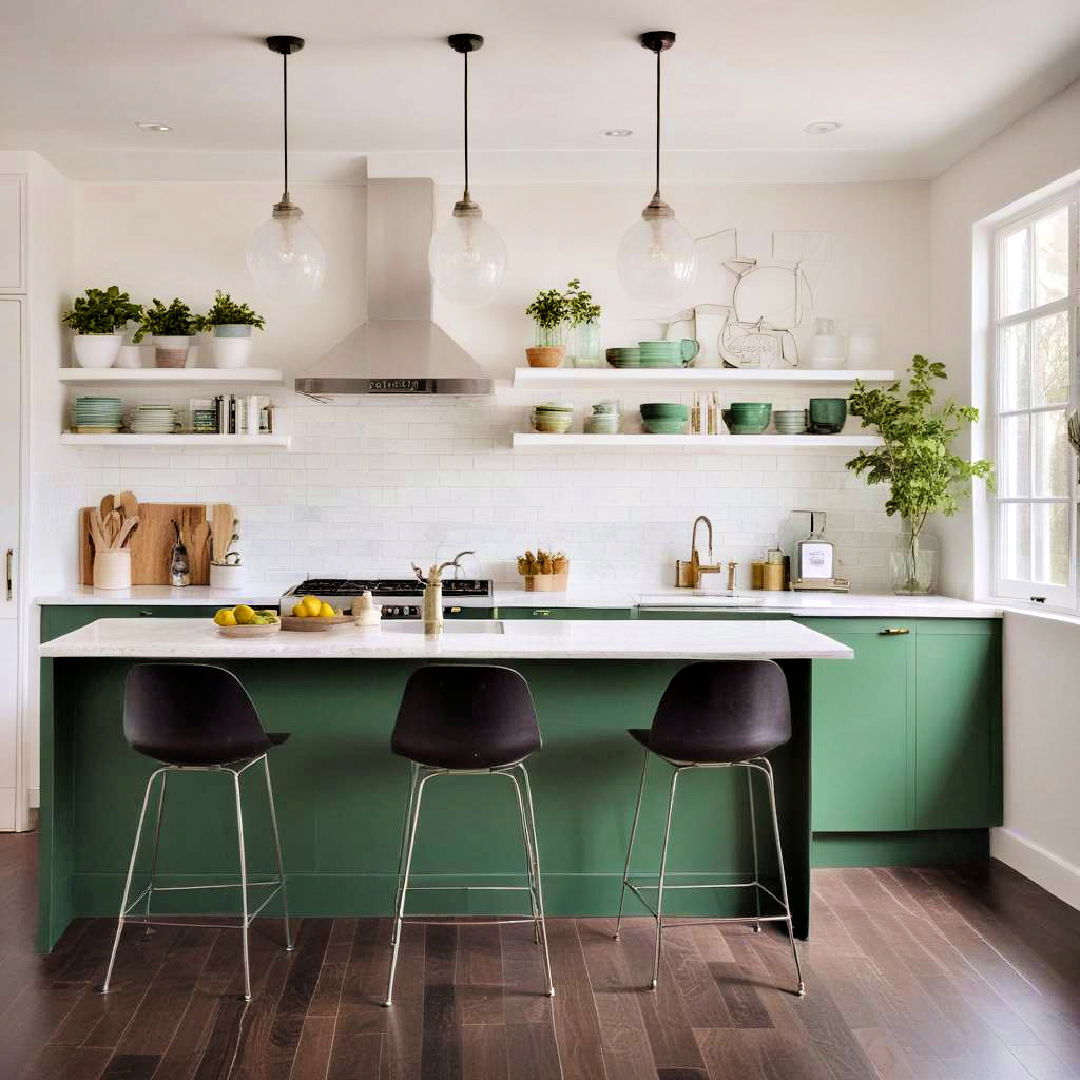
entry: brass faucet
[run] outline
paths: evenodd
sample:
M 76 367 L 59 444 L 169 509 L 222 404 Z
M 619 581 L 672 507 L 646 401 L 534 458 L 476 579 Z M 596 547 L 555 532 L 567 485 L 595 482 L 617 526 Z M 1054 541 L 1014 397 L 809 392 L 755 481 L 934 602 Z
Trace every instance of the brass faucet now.
M 720 565 L 714 563 L 713 544 L 713 528 L 710 519 L 704 515 L 699 515 L 693 523 L 691 545 L 691 556 L 689 560 L 676 560 L 676 587 L 685 588 L 699 588 L 702 574 L 720 572 Z M 697 543 L 697 528 L 703 521 L 707 529 L 709 563 L 702 563 L 698 554 Z

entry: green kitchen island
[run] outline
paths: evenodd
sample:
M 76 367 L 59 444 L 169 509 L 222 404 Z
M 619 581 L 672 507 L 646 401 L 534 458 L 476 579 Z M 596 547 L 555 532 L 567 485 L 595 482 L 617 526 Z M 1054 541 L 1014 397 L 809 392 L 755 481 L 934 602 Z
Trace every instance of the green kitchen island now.
M 75 916 L 115 916 L 144 785 L 154 763 L 130 749 L 121 734 L 124 679 L 133 665 L 146 660 L 219 664 L 235 672 L 248 690 L 268 730 L 292 732 L 291 740 L 270 755 L 293 912 L 300 916 L 386 916 L 392 905 L 409 766 L 389 751 L 390 736 L 405 680 L 416 667 L 433 662 L 483 662 L 510 665 L 527 677 L 535 699 L 545 746 L 530 759 L 548 914 L 604 917 L 615 913 L 642 754 L 625 730 L 649 725 L 663 688 L 684 663 L 699 659 L 774 658 L 785 670 L 792 699 L 793 739 L 772 755 L 796 934 L 808 936 L 811 850 L 810 709 L 813 669 L 852 657 L 850 647 L 792 621 L 686 622 L 452 622 L 441 639 L 427 640 L 416 621 L 241 639 L 220 636 L 208 619 L 99 619 L 42 645 L 40 947 L 48 951 Z M 458 884 L 519 884 L 524 869 L 511 785 L 449 776 L 429 786 L 413 870 L 452 891 L 417 895 L 441 898 L 428 912 L 505 914 L 514 911 L 513 893 L 467 891 Z M 693 873 L 684 882 L 743 880 L 752 870 L 745 777 L 707 769 L 680 784 L 668 873 Z M 230 783 L 213 775 L 191 773 L 170 783 L 157 872 L 163 885 L 236 879 L 236 841 Z M 638 875 L 656 872 L 668 768 L 653 760 L 634 863 Z M 255 776 L 245 794 L 245 828 L 251 875 L 269 873 L 272 855 L 263 790 Z M 671 915 L 751 913 L 752 890 L 669 892 Z M 155 893 L 155 911 L 216 911 L 234 889 L 204 893 Z M 766 843 L 762 844 L 762 878 L 776 880 Z

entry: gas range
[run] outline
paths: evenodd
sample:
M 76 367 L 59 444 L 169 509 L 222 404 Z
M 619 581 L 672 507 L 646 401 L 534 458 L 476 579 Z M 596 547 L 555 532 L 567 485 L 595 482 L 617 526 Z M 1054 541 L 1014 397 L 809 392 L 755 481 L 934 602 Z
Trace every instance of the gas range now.
M 383 618 L 419 618 L 422 613 L 423 584 L 418 579 L 310 578 L 289 589 L 281 598 L 280 609 L 283 614 L 288 614 L 299 597 L 312 595 L 346 611 L 351 607 L 352 600 L 369 590 L 375 602 L 381 605 Z M 484 617 L 493 604 L 492 581 L 484 579 L 445 578 L 443 582 L 444 612 L 447 616 L 459 616 L 465 608 L 478 617 Z

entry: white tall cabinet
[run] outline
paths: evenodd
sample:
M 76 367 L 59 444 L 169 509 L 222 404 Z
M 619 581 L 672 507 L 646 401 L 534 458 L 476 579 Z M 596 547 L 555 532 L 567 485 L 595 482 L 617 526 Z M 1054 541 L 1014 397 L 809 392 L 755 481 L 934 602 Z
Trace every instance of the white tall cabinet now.
M 20 752 L 19 701 L 19 664 L 20 602 L 18 581 L 21 457 L 21 423 L 22 301 L 18 298 L 0 295 L 0 618 L 0 830 L 13 830 L 17 822 L 18 765 Z

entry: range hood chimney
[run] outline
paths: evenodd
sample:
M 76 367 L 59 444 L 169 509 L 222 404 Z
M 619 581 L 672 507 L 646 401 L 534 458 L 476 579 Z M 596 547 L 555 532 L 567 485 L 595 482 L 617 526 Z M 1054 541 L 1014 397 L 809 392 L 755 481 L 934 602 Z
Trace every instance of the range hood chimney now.
M 295 391 L 326 404 L 349 404 L 375 396 L 490 395 L 493 391 L 492 379 L 469 354 L 432 321 L 432 286 L 427 259 L 434 214 L 434 187 L 430 179 L 378 179 L 367 182 L 366 266 L 368 319 L 322 357 L 311 372 L 295 379 Z

